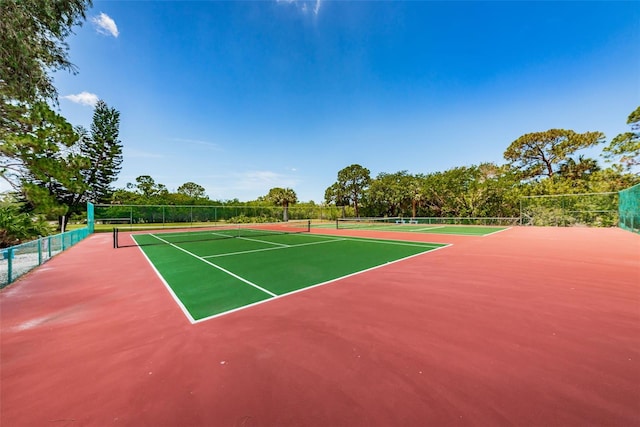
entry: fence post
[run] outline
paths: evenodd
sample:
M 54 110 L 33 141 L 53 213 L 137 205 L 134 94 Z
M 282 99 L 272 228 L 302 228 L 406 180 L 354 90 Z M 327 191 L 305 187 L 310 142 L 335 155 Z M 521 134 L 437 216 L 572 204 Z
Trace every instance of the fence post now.
M 7 251 L 8 271 L 8 277 L 7 284 L 13 283 L 12 282 L 12 266 L 13 252 L 13 248 L 9 247 Z

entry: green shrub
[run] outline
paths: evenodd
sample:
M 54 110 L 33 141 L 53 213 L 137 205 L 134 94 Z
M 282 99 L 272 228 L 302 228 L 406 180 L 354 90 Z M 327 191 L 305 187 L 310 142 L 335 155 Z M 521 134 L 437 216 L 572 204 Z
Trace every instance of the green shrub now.
M 20 212 L 18 205 L 9 205 L 7 206 L 0 206 L 0 248 L 4 248 L 22 243 L 26 241 L 32 240 L 40 236 L 45 236 L 51 234 L 51 229 L 48 223 L 41 216 L 33 216 L 27 213 Z

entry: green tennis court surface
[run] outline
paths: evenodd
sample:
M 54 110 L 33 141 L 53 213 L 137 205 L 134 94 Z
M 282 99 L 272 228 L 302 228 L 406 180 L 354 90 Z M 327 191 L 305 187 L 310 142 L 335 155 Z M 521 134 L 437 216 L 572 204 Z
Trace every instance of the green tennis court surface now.
M 199 321 L 305 289 L 427 252 L 445 246 L 441 244 L 319 235 L 306 233 L 294 234 L 257 235 L 253 237 L 237 237 L 218 240 L 204 240 L 206 236 L 196 237 L 198 232 L 180 233 L 137 234 L 132 236 L 165 283 L 182 309 L 192 322 Z
M 406 220 L 402 221 L 396 220 L 377 220 L 364 219 L 362 220 L 340 220 L 336 223 L 316 225 L 311 226 L 315 228 L 322 228 L 355 229 L 377 231 L 404 232 L 441 234 L 463 235 L 474 236 L 484 236 L 505 230 L 509 227 L 501 226 L 487 226 L 465 225 L 439 224 L 428 224 Z

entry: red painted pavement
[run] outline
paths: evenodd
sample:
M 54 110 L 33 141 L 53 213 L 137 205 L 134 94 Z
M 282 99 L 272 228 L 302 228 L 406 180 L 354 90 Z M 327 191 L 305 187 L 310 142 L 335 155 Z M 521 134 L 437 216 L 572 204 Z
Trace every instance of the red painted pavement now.
M 472 237 L 383 233 L 378 235 L 455 243 L 450 247 L 198 324 L 189 323 L 137 248 L 111 249 L 110 235 L 93 235 L 0 292 L 0 426 L 489 426 L 512 425 L 535 426 L 640 426 L 640 236 L 618 229 L 554 228 L 515 228 L 487 237 Z

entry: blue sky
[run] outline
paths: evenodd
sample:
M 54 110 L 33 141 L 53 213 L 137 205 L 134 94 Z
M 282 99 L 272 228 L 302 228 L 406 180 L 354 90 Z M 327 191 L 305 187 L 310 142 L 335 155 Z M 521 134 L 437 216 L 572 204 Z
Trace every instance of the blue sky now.
M 323 202 L 324 190 L 337 180 L 337 171 L 355 162 L 369 169 L 373 177 L 382 172 L 428 173 L 485 162 L 504 163 L 503 153 L 511 142 L 526 133 L 559 127 L 580 131 L 603 131 L 609 139 L 629 129 L 625 119 L 640 103 L 640 2 L 523 2 L 266 1 L 95 1 L 85 24 L 69 39 L 69 56 L 80 72 L 75 75 L 57 71 L 54 75 L 62 114 L 73 124 L 89 127 L 96 98 L 121 111 L 120 135 L 124 148 L 123 168 L 115 187 L 122 187 L 141 175 L 149 175 L 172 191 L 189 180 L 203 186 L 211 199 L 250 201 L 265 194 L 273 187 L 292 187 L 301 201 Z

